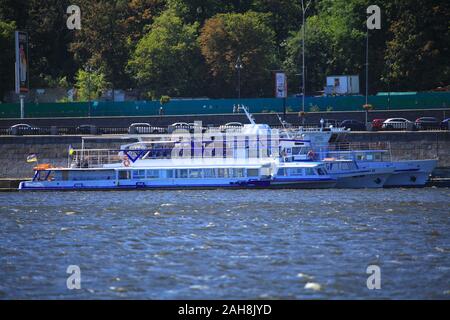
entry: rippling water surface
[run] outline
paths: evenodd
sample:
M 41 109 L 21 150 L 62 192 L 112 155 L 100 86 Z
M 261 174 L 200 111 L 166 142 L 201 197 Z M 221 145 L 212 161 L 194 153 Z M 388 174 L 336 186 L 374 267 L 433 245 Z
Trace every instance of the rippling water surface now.
M 172 191 L 32 193 L 0 193 L 0 299 L 21 298 L 78 298 L 225 299 L 238 298 L 251 299 L 356 298 L 450 298 L 450 189 L 324 190 Z M 78 265 L 81 270 L 81 290 L 68 290 L 66 285 L 68 265 Z M 370 264 L 381 267 L 381 290 L 368 290 L 366 269 Z

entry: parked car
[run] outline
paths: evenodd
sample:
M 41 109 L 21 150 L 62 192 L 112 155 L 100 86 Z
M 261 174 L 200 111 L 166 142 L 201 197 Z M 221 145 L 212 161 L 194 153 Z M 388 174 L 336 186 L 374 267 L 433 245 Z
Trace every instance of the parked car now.
M 243 124 L 238 122 L 230 122 L 223 125 L 222 124 L 219 128 L 221 132 L 224 132 L 230 130 L 240 130 L 243 126 Z
M 323 127 L 325 128 L 329 128 L 331 126 L 335 127 L 339 127 L 339 123 L 340 124 L 338 120 L 334 119 L 324 119 L 324 122 Z
M 366 126 L 363 122 L 355 120 L 345 120 L 341 122 L 340 127 L 342 128 L 349 129 L 352 131 L 366 131 Z
M 415 126 L 414 122 L 404 118 L 389 118 L 383 122 L 382 129 L 387 130 L 414 130 Z
M 416 119 L 415 124 L 416 128 L 420 130 L 435 129 L 441 128 L 440 127 L 440 122 L 434 117 L 423 117 Z
M 189 131 L 190 133 L 199 132 L 205 133 L 207 130 L 207 128 L 202 127 L 199 123 L 195 123 L 196 122 L 192 123 L 188 123 L 189 127 Z
M 373 119 L 372 122 L 372 130 L 377 131 L 382 129 L 383 123 L 386 119 Z
M 171 133 L 177 130 L 188 130 L 190 132 L 191 127 L 188 123 L 184 122 L 176 122 L 178 123 L 174 123 L 168 126 L 168 132 Z
M 76 128 L 76 133 L 79 134 L 98 134 L 100 133 L 96 126 L 95 125 L 85 124 L 86 125 L 81 125 Z
M 128 131 L 129 134 L 153 134 L 164 133 L 167 131 L 163 128 L 151 126 L 149 123 L 134 123 L 129 126 Z
M 441 129 L 444 130 L 450 130 L 450 118 L 446 118 L 448 119 L 444 119 L 441 123 Z
M 40 128 L 32 126 L 28 124 L 18 124 L 11 126 L 8 130 L 8 134 L 13 135 L 22 135 L 35 134 L 39 134 L 40 130 Z

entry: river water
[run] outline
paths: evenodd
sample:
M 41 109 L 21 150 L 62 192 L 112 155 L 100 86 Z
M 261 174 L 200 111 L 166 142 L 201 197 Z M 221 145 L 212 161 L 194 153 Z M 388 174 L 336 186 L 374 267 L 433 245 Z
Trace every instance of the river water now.
M 246 190 L 185 191 L 79 192 L 51 193 L 0 193 L 0 299 L 22 298 L 77 299 L 132 299 L 297 299 L 320 298 L 330 299 L 391 298 L 450 299 L 450 189 L 422 189 L 358 190 Z M 366 268 L 371 265 L 379 266 L 381 289 L 368 290 Z M 81 289 L 68 290 L 67 284 L 69 264 L 80 268 Z

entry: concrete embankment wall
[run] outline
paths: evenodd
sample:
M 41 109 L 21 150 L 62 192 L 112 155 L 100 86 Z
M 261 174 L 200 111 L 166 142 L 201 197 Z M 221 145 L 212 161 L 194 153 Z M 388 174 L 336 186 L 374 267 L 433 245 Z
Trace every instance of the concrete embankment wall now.
M 40 163 L 50 163 L 57 166 L 67 166 L 68 147 L 71 145 L 75 148 L 81 148 L 81 136 L 0 136 L 0 178 L 28 178 L 32 176 L 32 169 L 35 163 L 26 163 L 26 157 L 31 153 L 37 154 Z M 414 159 L 439 158 L 439 167 L 450 167 L 450 132 L 367 132 L 365 133 L 348 133 L 344 134 L 339 137 L 339 141 L 360 142 L 369 142 L 388 141 L 391 143 L 393 159 Z M 118 148 L 122 145 L 136 140 L 124 139 L 116 137 L 106 140 L 100 137 L 93 137 L 96 139 L 89 139 L 85 144 L 85 148 L 97 148 L 101 149 L 114 148 Z
M 82 143 L 81 136 L 16 136 L 0 136 L 0 178 L 28 178 L 32 176 L 33 172 L 32 168 L 37 164 L 35 163 L 27 163 L 26 159 L 28 155 L 33 153 L 37 155 L 39 163 L 49 163 L 55 166 L 67 166 L 68 160 L 68 152 L 70 144 L 74 149 L 81 149 Z M 106 140 L 99 138 L 85 143 L 85 148 L 102 149 L 118 149 L 121 145 L 137 141 L 134 139 L 126 139 L 114 138 Z
M 357 143 L 364 143 L 389 142 L 391 147 L 392 160 L 434 159 L 438 159 L 438 167 L 450 167 L 450 132 L 439 131 L 423 131 L 421 132 L 367 132 L 349 133 L 341 134 L 338 139 L 341 141 L 347 141 Z

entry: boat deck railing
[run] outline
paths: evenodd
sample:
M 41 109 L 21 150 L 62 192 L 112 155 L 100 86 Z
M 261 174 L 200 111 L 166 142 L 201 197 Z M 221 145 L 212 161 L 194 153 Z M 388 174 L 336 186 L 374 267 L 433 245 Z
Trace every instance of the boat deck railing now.
M 163 148 L 145 149 L 77 149 L 69 156 L 70 167 L 75 168 L 98 168 L 108 164 L 114 164 L 128 162 L 131 164 L 138 160 L 179 159 L 200 159 L 223 158 L 234 159 L 271 158 L 273 154 L 275 157 L 278 153 L 278 148 L 254 148 L 250 147 L 242 149 L 237 149 L 233 147 L 229 148 L 208 148 L 200 147 L 198 148 L 192 148 L 188 150 L 182 149 L 176 150 Z
M 363 150 L 367 151 L 382 150 L 390 151 L 391 147 L 390 142 L 386 141 L 387 142 L 344 142 L 330 143 L 328 147 L 329 151 L 358 151 Z

